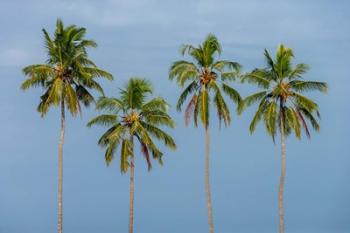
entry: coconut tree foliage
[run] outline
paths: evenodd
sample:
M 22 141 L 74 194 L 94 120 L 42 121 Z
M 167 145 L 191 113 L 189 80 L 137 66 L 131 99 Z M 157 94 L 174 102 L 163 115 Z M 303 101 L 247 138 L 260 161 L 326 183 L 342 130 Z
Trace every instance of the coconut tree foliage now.
M 189 60 L 180 60 L 173 63 L 169 72 L 169 80 L 176 80 L 179 86 L 184 89 L 179 98 L 177 104 L 177 110 L 181 111 L 185 102 L 188 101 L 185 111 L 185 123 L 187 126 L 192 116 L 196 128 L 198 125 L 198 119 L 199 117 L 206 131 L 205 137 L 206 145 L 205 179 L 207 200 L 209 232 L 214 233 L 214 227 L 212 215 L 212 206 L 209 176 L 209 125 L 210 105 L 212 104 L 216 110 L 220 125 L 223 120 L 225 126 L 229 125 L 231 121 L 230 110 L 224 96 L 225 95 L 236 104 L 240 107 L 241 98 L 238 92 L 228 84 L 235 79 L 239 73 L 241 66 L 236 62 L 218 59 L 222 51 L 221 46 L 217 38 L 213 34 L 209 34 L 201 44 L 197 46 L 189 45 L 184 45 L 180 48 L 180 52 L 183 56 L 188 55 Z
M 65 123 L 65 112 L 66 108 L 74 116 L 81 112 L 81 106 L 88 106 L 95 100 L 89 90 L 95 90 L 103 94 L 103 90 L 96 79 L 102 77 L 112 81 L 113 78 L 111 74 L 97 67 L 93 61 L 89 58 L 87 48 L 94 48 L 98 45 L 94 41 L 85 39 L 86 29 L 73 25 L 65 26 L 61 20 L 57 20 L 55 33 L 52 38 L 44 28 L 43 31 L 47 58 L 46 63 L 30 65 L 24 68 L 23 72 L 29 78 L 22 83 L 21 88 L 26 90 L 32 87 L 40 87 L 44 90 L 40 98 L 40 102 L 37 109 L 43 118 L 51 107 L 60 107 L 61 113 L 61 127 L 59 149 L 59 167 L 58 202 L 58 233 L 62 232 L 62 225 L 63 216 L 62 207 L 63 171 L 63 150 Z
M 293 133 L 297 138 L 301 138 L 303 129 L 307 137 L 310 137 L 310 126 L 318 132 L 320 128 L 318 120 L 320 116 L 318 104 L 314 101 L 303 94 L 306 92 L 315 90 L 323 92 L 327 92 L 327 84 L 323 82 L 305 80 L 301 77 L 308 71 L 309 66 L 303 63 L 293 66 L 292 61 L 294 56 L 292 49 L 288 48 L 281 44 L 277 49 L 275 60 L 265 48 L 266 67 L 261 69 L 256 69 L 249 73 L 243 76 L 242 80 L 256 85 L 262 89 L 262 90 L 249 96 L 244 99 L 245 106 L 249 106 L 255 103 L 259 103 L 258 108 L 250 124 L 250 133 L 254 132 L 258 123 L 262 121 L 264 124 L 267 132 L 275 141 L 275 136 L 279 133 L 281 137 L 281 173 L 279 189 L 279 205 L 280 227 L 280 233 L 284 233 L 284 209 L 283 204 L 284 182 L 286 170 L 286 160 L 285 137 Z
M 88 124 L 88 127 L 96 124 L 109 127 L 108 129 L 101 137 L 98 142 L 99 145 L 106 149 L 105 154 L 105 158 L 107 165 L 109 165 L 118 149 L 120 154 L 120 169 L 123 174 L 130 169 L 130 204 L 129 227 L 129 233 L 133 233 L 134 189 L 134 143 L 138 143 L 141 149 L 141 153 L 146 161 L 149 171 L 152 166 L 151 157 L 162 164 L 162 158 L 163 154 L 157 146 L 154 140 L 161 141 L 167 147 L 174 150 L 176 145 L 172 137 L 160 128 L 161 126 L 174 127 L 174 122 L 168 114 L 168 104 L 163 98 L 159 97 L 148 99 L 149 95 L 152 94 L 152 85 L 144 79 L 136 78 L 131 78 L 125 88 L 121 90 L 119 98 L 113 98 L 101 97 L 96 104 L 97 109 L 106 113 L 93 118 Z

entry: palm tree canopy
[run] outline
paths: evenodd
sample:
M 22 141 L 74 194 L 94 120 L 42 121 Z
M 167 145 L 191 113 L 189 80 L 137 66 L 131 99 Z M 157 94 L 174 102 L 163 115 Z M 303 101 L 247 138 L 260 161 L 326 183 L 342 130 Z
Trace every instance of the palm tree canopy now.
M 266 49 L 264 53 L 267 65 L 262 69 L 256 69 L 242 77 L 242 81 L 255 84 L 264 89 L 245 98 L 244 105 L 249 106 L 259 101 L 259 106 L 250 125 L 250 133 L 254 132 L 258 122 L 263 120 L 268 134 L 274 138 L 279 127 L 283 126 L 283 131 L 285 135 L 289 135 L 293 130 L 297 138 L 301 138 L 301 128 L 304 128 L 306 135 L 310 137 L 308 121 L 317 132 L 320 129 L 318 119 L 320 116 L 318 105 L 311 99 L 303 95 L 304 92 L 315 90 L 326 93 L 328 88 L 325 82 L 303 80 L 302 75 L 308 71 L 309 66 L 303 63 L 293 66 L 292 61 L 294 57 L 292 49 L 287 48 L 283 45 L 278 46 L 276 56 L 274 60 Z
M 160 128 L 160 126 L 166 126 L 172 128 L 175 126 L 174 122 L 168 114 L 169 105 L 163 98 L 158 97 L 148 100 L 149 95 L 152 94 L 152 87 L 150 83 L 144 79 L 136 78 L 131 78 L 125 88 L 120 91 L 120 97 L 116 98 L 100 97 L 96 105 L 96 109 L 107 112 L 94 118 L 86 125 L 89 127 L 96 124 L 110 127 L 101 137 L 98 142 L 103 148 L 106 148 L 105 157 L 108 166 L 112 160 L 116 150 L 120 147 L 120 169 L 123 173 L 127 171 L 129 167 L 129 157 L 134 155 L 133 145 L 135 137 L 140 144 L 141 151 L 148 164 L 148 169 L 151 169 L 151 163 L 150 154 L 162 165 L 162 153 L 154 143 L 154 139 L 161 141 L 170 149 L 176 149 L 176 145 L 172 137 Z
M 180 60 L 173 63 L 169 72 L 169 80 L 175 79 L 180 87 L 187 86 L 179 97 L 177 104 L 177 110 L 180 111 L 184 103 L 189 99 L 185 112 L 185 122 L 187 126 L 192 114 L 196 127 L 199 115 L 202 123 L 206 129 L 209 125 L 210 94 L 213 93 L 214 96 L 213 101 L 220 123 L 223 119 L 225 126 L 229 124 L 231 120 L 229 108 L 223 96 L 222 92 L 228 96 L 231 100 L 239 106 L 241 102 L 241 98 L 238 92 L 233 88 L 229 86 L 227 82 L 233 80 L 238 76 L 241 66 L 236 62 L 225 60 L 218 60 L 222 50 L 219 41 L 213 34 L 209 34 L 201 45 L 196 46 L 188 45 L 184 45 L 180 48 L 180 52 L 183 56 L 186 54 L 190 57 L 192 61 Z
M 73 116 L 80 112 L 80 102 L 87 106 L 94 101 L 94 97 L 90 94 L 89 89 L 93 89 L 103 94 L 103 90 L 95 78 L 103 77 L 112 80 L 113 78 L 111 74 L 97 67 L 88 57 L 87 49 L 91 47 L 96 47 L 97 45 L 94 41 L 85 39 L 86 29 L 72 25 L 65 27 L 61 20 L 57 20 L 55 33 L 53 39 L 44 28 L 43 30 L 46 50 L 48 57 L 45 64 L 36 64 L 28 66 L 23 69 L 24 74 L 29 78 L 22 83 L 21 88 L 25 90 L 31 87 L 36 87 L 40 86 L 44 89 L 44 93 L 41 97 L 40 103 L 37 109 L 43 117 L 52 105 L 56 106 L 63 101 L 66 105 Z

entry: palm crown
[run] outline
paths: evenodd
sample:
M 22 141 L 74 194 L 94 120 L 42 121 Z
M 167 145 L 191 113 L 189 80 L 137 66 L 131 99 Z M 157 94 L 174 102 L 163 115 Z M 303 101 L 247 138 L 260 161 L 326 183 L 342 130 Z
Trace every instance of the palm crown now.
M 153 140 L 154 138 L 162 141 L 165 145 L 171 149 L 176 149 L 175 143 L 171 136 L 158 127 L 163 126 L 174 127 L 174 122 L 167 113 L 168 109 L 168 104 L 163 98 L 157 97 L 147 101 L 146 96 L 152 93 L 152 87 L 146 80 L 137 78 L 131 78 L 126 88 L 121 90 L 119 99 L 113 98 L 101 97 L 96 104 L 96 109 L 105 111 L 109 114 L 103 114 L 96 117 L 88 123 L 89 127 L 95 124 L 103 125 L 110 127 L 102 136 L 99 140 L 99 144 L 106 149 L 105 158 L 108 165 L 112 160 L 114 153 L 121 143 L 120 168 L 122 172 L 126 172 L 129 167 L 128 160 L 129 156 L 134 156 L 133 147 L 133 138 L 135 137 L 139 142 L 141 146 L 141 150 L 147 162 L 149 170 L 151 167 L 150 151 L 154 159 L 157 159 L 162 165 L 162 157 L 163 153 L 158 149 Z
M 239 72 L 240 66 L 238 63 L 225 60 L 216 60 L 216 57 L 221 54 L 221 46 L 217 39 L 213 34 L 209 34 L 203 43 L 197 47 L 190 45 L 183 45 L 180 50 L 180 52 L 183 56 L 187 53 L 192 58 L 193 62 L 184 60 L 180 60 L 173 63 L 169 72 L 169 79 L 173 80 L 175 77 L 180 87 L 182 87 L 187 83 L 189 83 L 180 96 L 177 103 L 177 110 L 180 111 L 184 103 L 191 94 L 191 97 L 185 111 L 185 123 L 188 124 L 191 115 L 193 114 L 195 126 L 197 126 L 198 114 L 206 129 L 209 124 L 209 109 L 210 101 L 209 93 L 214 92 L 214 105 L 217 110 L 218 117 L 220 122 L 223 120 L 226 126 L 230 123 L 231 119 L 229 109 L 222 95 L 222 91 L 226 94 L 237 104 L 241 103 L 241 98 L 238 92 L 227 84 L 227 81 L 231 81 L 235 79 Z
M 74 25 L 66 26 L 65 28 L 61 20 L 57 20 L 54 38 L 51 38 L 47 31 L 43 29 L 46 47 L 48 55 L 46 64 L 36 64 L 25 67 L 23 71 L 29 78 L 23 82 L 21 88 L 25 90 L 31 87 L 41 86 L 45 89 L 45 93 L 41 96 L 41 100 L 38 109 L 42 116 L 46 114 L 50 106 L 60 104 L 58 103 L 66 104 L 72 115 L 76 115 L 80 110 L 80 102 L 87 106 L 94 101 L 93 96 L 89 93 L 88 89 L 94 89 L 103 94 L 103 89 L 94 79 L 98 77 L 104 77 L 110 80 L 114 79 L 111 74 L 97 67 L 88 57 L 87 48 L 98 46 L 94 41 L 84 39 L 86 33 L 86 29 L 77 27 Z
M 319 127 L 317 119 L 320 116 L 318 106 L 315 102 L 301 93 L 312 90 L 317 90 L 323 92 L 327 92 L 327 84 L 323 82 L 309 81 L 303 79 L 302 75 L 308 71 L 309 67 L 305 64 L 297 64 L 294 68 L 292 65 L 293 52 L 291 48 L 286 48 L 283 44 L 277 48 L 276 59 L 272 59 L 268 51 L 265 49 L 265 56 L 267 63 L 267 67 L 263 69 L 256 69 L 249 73 L 243 76 L 243 81 L 247 81 L 256 84 L 265 90 L 249 96 L 244 100 L 246 106 L 249 106 L 256 102 L 260 101 L 259 106 L 250 125 L 250 132 L 254 131 L 258 122 L 263 119 L 268 133 L 274 138 L 276 134 L 277 128 L 280 128 L 285 135 L 289 135 L 293 131 L 299 139 L 301 136 L 301 128 L 304 128 L 306 135 L 310 137 L 308 122 L 310 122 L 313 128 L 318 131 Z

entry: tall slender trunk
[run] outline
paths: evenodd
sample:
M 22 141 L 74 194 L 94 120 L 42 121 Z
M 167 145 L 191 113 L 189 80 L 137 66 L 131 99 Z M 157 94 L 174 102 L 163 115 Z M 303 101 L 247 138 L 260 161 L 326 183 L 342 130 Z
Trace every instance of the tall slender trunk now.
M 63 146 L 64 142 L 65 126 L 65 109 L 64 102 L 62 99 L 61 104 L 61 124 L 60 135 L 58 161 L 58 167 L 59 165 L 58 172 L 58 224 L 57 229 L 58 233 L 62 233 L 63 231 L 63 197 L 62 199 L 63 193 Z
M 285 176 L 286 174 L 286 149 L 285 138 L 284 125 L 283 112 L 282 114 L 280 127 L 281 141 L 281 171 L 279 187 L 278 201 L 279 211 L 279 225 L 280 233 L 284 233 L 284 199 L 283 201 L 284 195 Z
M 133 233 L 133 229 L 134 215 L 134 157 L 132 154 L 130 165 L 130 184 L 129 194 L 130 198 L 129 209 L 129 233 Z
M 206 129 L 205 132 L 205 187 L 207 203 L 208 224 L 209 226 L 209 233 L 214 233 L 214 229 L 212 209 L 211 191 L 210 184 L 210 166 L 209 168 L 210 162 L 210 138 L 209 129 Z

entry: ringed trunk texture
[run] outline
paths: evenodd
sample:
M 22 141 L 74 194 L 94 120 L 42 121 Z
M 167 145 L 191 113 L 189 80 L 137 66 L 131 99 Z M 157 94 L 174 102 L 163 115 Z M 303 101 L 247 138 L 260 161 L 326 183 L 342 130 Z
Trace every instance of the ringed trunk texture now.
M 132 155 L 131 159 L 130 168 L 130 185 L 129 194 L 130 198 L 129 209 L 129 233 L 133 233 L 134 214 L 134 158 Z
M 214 233 L 213 215 L 212 206 L 211 194 L 210 181 L 210 166 L 209 168 L 210 162 L 210 136 L 209 131 L 207 128 L 205 131 L 205 188 L 207 203 L 208 224 L 209 228 L 209 233 Z
M 285 183 L 286 167 L 286 152 L 285 135 L 284 130 L 283 119 L 282 118 L 281 125 L 281 171 L 279 187 L 278 201 L 279 211 L 279 227 L 280 233 L 284 233 L 284 187 Z
M 59 165 L 58 172 L 58 225 L 57 227 L 58 233 L 62 233 L 63 231 L 63 146 L 64 142 L 65 126 L 65 109 L 64 102 L 62 99 L 61 104 L 61 121 L 60 138 L 59 142 L 58 167 Z

